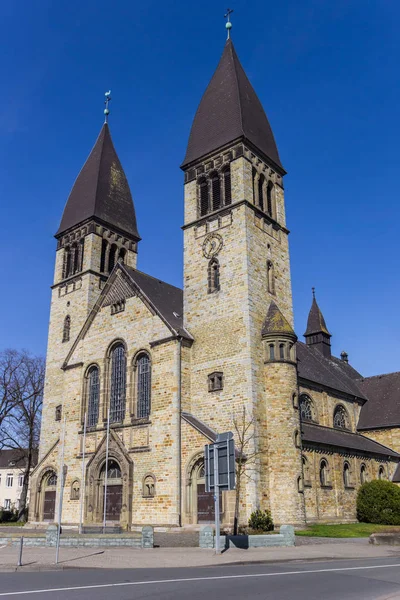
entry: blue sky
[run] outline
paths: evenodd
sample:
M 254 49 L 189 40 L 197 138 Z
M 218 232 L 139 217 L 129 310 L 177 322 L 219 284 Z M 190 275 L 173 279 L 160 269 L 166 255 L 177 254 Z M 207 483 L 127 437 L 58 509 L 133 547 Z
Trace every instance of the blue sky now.
M 110 128 L 134 197 L 140 232 L 139 269 L 179 286 L 182 280 L 183 175 L 178 167 L 183 158 L 193 116 L 203 92 L 217 64 L 225 42 L 224 13 L 227 5 L 214 1 L 190 2 L 75 0 L 16 1 L 3 4 L 0 28 L 3 47 L 0 134 L 2 231 L 1 242 L 0 347 L 26 348 L 35 353 L 45 354 L 55 250 L 55 235 L 68 193 L 101 128 L 104 91 L 112 89 Z M 240 59 L 265 108 L 275 134 L 282 162 L 289 174 L 285 178 L 296 330 L 300 338 L 304 332 L 313 286 L 331 332 L 334 354 L 346 349 L 354 366 L 366 375 L 400 370 L 398 344 L 400 325 L 398 309 L 400 290 L 398 263 L 400 254 L 399 209 L 399 34 L 400 4 L 394 0 L 284 0 L 277 2 L 235 0 L 232 36 Z

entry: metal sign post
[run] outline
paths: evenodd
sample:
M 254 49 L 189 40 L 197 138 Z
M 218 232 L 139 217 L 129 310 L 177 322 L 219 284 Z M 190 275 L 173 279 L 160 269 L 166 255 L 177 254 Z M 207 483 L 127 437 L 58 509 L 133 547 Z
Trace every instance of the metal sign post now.
M 207 492 L 214 492 L 215 520 L 215 544 L 216 554 L 220 554 L 220 491 L 227 491 L 235 489 L 235 452 L 233 434 L 231 431 L 226 433 L 218 434 L 215 443 L 211 444 L 205 446 L 205 488 Z

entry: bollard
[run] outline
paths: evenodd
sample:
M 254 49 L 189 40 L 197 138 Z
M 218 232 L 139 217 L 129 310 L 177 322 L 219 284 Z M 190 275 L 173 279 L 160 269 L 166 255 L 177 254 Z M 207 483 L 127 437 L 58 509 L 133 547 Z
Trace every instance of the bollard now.
M 23 536 L 21 536 L 20 540 L 19 557 L 18 561 L 17 566 L 20 567 L 22 566 L 22 562 L 23 544 Z

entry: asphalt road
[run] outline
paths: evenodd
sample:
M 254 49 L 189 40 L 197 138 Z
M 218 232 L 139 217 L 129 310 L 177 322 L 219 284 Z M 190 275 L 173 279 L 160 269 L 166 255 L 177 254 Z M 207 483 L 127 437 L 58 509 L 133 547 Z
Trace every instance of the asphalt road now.
M 169 569 L 102 570 L 70 569 L 61 571 L 0 573 L 0 598 L 31 598 L 37 600 L 110 600 L 136 600 L 161 598 L 165 600 L 223 600 L 228 599 L 299 600 L 369 600 L 400 599 L 400 559 L 365 559 L 361 560 L 323 562 L 319 561 L 297 562 L 235 566 Z

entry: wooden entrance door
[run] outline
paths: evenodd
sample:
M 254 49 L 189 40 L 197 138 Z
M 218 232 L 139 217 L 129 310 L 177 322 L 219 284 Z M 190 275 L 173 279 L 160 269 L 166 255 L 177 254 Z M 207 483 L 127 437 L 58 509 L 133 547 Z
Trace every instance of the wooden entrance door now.
M 107 485 L 107 498 L 106 515 L 106 519 L 112 521 L 119 521 L 122 505 L 122 485 Z
M 56 491 L 46 491 L 44 495 L 43 519 L 47 521 L 53 521 L 54 519 L 55 509 Z
M 205 492 L 205 484 L 200 484 L 200 482 L 197 486 L 197 518 L 198 522 L 206 521 L 211 522 L 215 520 L 214 497 L 213 492 Z M 220 494 L 220 511 L 222 511 L 222 499 Z

